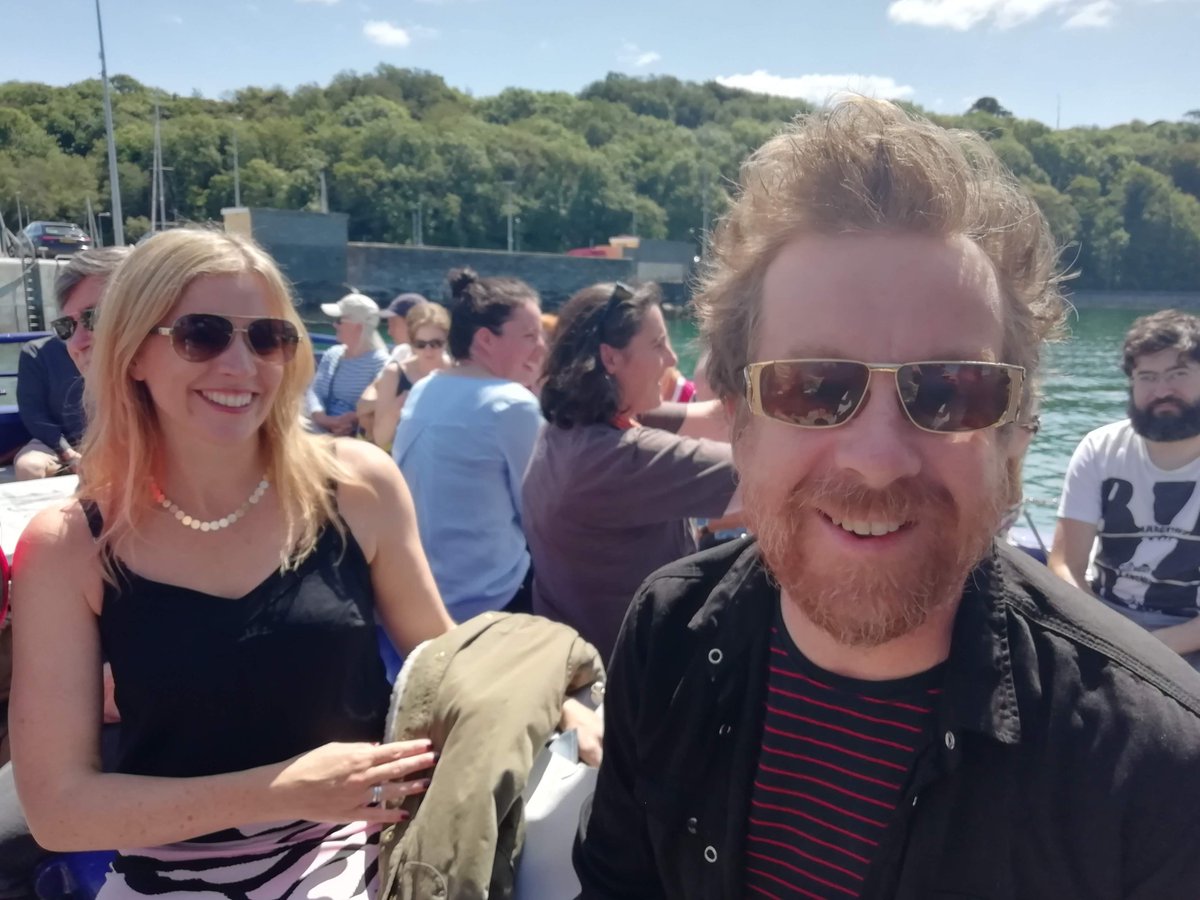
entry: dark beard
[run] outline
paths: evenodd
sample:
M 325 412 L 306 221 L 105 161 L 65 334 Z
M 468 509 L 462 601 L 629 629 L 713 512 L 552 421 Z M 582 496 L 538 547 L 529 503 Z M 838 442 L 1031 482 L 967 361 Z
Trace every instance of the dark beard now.
M 881 491 L 869 490 L 852 478 L 829 476 L 805 480 L 780 504 L 763 497 L 753 479 L 743 479 L 745 506 L 752 530 L 757 534 L 762 557 L 773 578 L 811 622 L 845 646 L 875 647 L 905 635 L 925 623 L 933 612 L 958 599 L 970 570 L 989 552 L 1006 494 L 1000 483 L 991 486 L 990 496 L 982 498 L 983 509 L 970 509 L 966 518 L 945 487 L 914 479 L 900 481 Z M 807 532 L 817 525 L 817 509 L 845 518 L 916 522 L 926 545 L 891 567 L 866 566 L 850 570 L 843 560 L 821 558 L 811 552 Z
M 1189 404 L 1181 400 L 1168 401 L 1162 400 L 1156 401 L 1144 409 L 1137 407 L 1131 397 L 1128 402 L 1127 411 L 1133 431 L 1147 440 L 1157 442 L 1173 442 L 1186 440 L 1200 435 L 1200 403 Z M 1167 414 L 1160 415 L 1155 413 L 1155 409 L 1171 402 L 1179 407 L 1179 413 L 1175 415 Z

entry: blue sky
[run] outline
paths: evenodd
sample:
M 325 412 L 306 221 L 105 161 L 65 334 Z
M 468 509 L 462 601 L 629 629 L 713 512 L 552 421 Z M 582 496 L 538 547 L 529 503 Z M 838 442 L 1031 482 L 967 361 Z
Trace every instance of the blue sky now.
M 1061 125 L 1107 125 L 1130 120 L 1176 119 L 1200 106 L 1200 0 L 651 0 L 612 0 L 588 4 L 561 0 L 102 0 L 109 69 L 180 94 L 198 91 L 213 98 L 238 87 L 324 83 L 342 69 L 369 70 L 381 62 L 435 71 L 457 88 L 485 97 L 509 86 L 576 91 L 610 71 L 671 75 L 690 80 L 723 79 L 726 83 L 819 100 L 848 85 L 872 94 L 908 98 L 934 111 L 961 112 L 979 95 L 993 95 L 1017 114 L 1054 124 L 1061 100 Z M 0 81 L 19 78 L 63 85 L 98 72 L 94 0 L 0 0 Z

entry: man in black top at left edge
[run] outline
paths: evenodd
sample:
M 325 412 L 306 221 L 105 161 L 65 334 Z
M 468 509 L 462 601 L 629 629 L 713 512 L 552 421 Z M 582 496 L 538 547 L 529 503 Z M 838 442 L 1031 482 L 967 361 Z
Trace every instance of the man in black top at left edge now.
M 83 403 L 84 378 L 90 357 L 91 337 L 97 307 L 108 279 L 128 253 L 128 247 L 90 249 L 74 255 L 58 274 L 55 283 L 55 294 L 59 315 L 51 324 L 52 335 L 24 344 L 18 360 L 17 402 L 19 414 L 32 439 L 18 451 L 13 461 L 16 480 L 38 479 L 74 470 L 79 458 L 78 448 L 86 425 Z
M 734 420 L 734 452 L 753 538 L 668 565 L 650 578 L 634 600 L 612 659 L 606 697 L 604 763 L 574 851 L 584 900 L 783 898 L 976 898 L 980 900 L 1192 900 L 1200 896 L 1200 676 L 1158 641 L 993 537 L 1004 511 L 1019 494 L 1019 464 L 1030 435 L 1042 346 L 1063 324 L 1055 247 L 1043 215 L 980 137 L 941 129 L 890 104 L 858 98 L 803 119 L 759 149 L 743 167 L 739 193 L 713 236 L 696 304 L 710 357 L 707 373 Z

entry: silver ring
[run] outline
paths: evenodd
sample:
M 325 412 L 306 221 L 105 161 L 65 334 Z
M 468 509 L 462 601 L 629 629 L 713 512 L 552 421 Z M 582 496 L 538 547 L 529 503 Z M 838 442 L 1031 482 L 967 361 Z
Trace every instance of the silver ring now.
M 377 806 L 382 802 L 383 788 L 382 784 L 374 784 L 371 790 L 370 806 Z

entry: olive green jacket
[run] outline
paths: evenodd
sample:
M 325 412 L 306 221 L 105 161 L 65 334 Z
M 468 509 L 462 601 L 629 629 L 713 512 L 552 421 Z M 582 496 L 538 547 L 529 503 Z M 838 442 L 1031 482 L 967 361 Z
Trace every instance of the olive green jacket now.
M 429 738 L 440 755 L 429 791 L 404 801 L 413 819 L 384 829 L 380 847 L 381 899 L 396 900 L 502 900 L 512 895 L 514 868 L 524 840 L 524 790 L 535 756 L 555 732 L 566 696 L 603 680 L 605 670 L 595 649 L 570 628 L 537 616 L 487 612 L 422 645 L 408 659 L 396 682 L 384 740 L 393 741 Z

